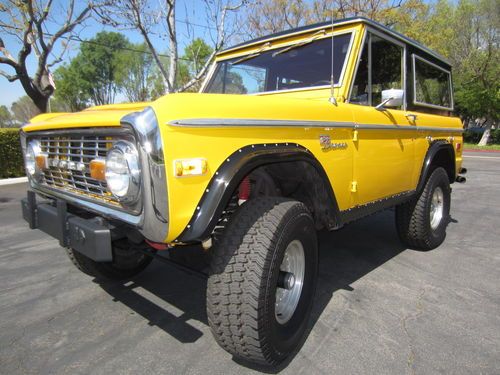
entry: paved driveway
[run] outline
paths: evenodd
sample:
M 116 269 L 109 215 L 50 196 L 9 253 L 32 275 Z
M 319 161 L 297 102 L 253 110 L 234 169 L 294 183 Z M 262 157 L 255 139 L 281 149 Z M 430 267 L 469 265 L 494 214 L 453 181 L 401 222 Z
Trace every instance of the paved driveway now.
M 393 223 L 393 211 L 386 211 L 350 225 L 337 232 L 320 234 L 320 270 L 319 291 L 314 305 L 312 329 L 300 353 L 281 372 L 285 374 L 481 374 L 500 374 L 500 175 L 500 155 L 476 153 L 466 157 L 465 166 L 469 168 L 467 184 L 453 186 L 452 221 L 445 244 L 432 252 L 408 251 L 398 242 Z M 0 186 L 0 374 L 239 374 L 256 373 L 256 369 L 240 365 L 214 343 L 207 324 L 204 298 L 206 281 L 156 261 L 142 274 L 128 283 L 97 283 L 73 267 L 56 241 L 38 231 L 30 231 L 20 217 L 19 199 L 24 196 L 25 184 Z

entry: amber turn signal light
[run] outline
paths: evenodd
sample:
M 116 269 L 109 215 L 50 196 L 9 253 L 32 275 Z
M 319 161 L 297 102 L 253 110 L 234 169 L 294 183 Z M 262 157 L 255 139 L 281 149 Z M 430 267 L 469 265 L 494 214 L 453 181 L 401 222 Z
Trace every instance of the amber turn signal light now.
M 197 158 L 191 159 L 179 159 L 174 161 L 174 166 L 175 176 L 178 177 L 202 175 L 206 173 L 208 169 L 207 159 Z
M 36 165 L 38 169 L 44 169 L 48 168 L 48 159 L 46 155 L 44 154 L 39 154 L 35 156 Z
M 93 159 L 90 163 L 90 174 L 92 178 L 97 180 L 104 181 L 105 179 L 105 160 L 101 159 Z

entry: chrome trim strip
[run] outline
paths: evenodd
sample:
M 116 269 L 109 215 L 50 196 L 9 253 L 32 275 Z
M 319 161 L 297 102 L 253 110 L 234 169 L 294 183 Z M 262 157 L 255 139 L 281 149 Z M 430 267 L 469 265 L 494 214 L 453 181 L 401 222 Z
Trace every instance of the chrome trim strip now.
M 310 127 L 331 128 L 347 128 L 371 130 L 391 130 L 414 131 L 454 132 L 461 133 L 465 130 L 459 128 L 415 126 L 411 125 L 401 125 L 397 124 L 393 125 L 379 124 L 357 124 L 353 122 L 316 121 L 287 120 L 259 119 L 227 119 L 205 118 L 199 118 L 197 119 L 187 119 L 170 121 L 168 125 L 180 127 L 266 127 L 270 128 L 279 127 L 299 127 L 306 128 Z
M 265 119 L 244 119 L 228 118 L 224 119 L 210 118 L 197 118 L 193 119 L 173 120 L 167 124 L 174 126 L 197 127 L 221 126 L 253 127 L 251 126 L 261 127 L 335 127 L 339 128 L 354 127 L 356 123 L 350 122 L 340 122 L 318 121 L 283 120 Z
M 142 192 L 143 210 L 140 223 L 137 224 L 138 228 L 143 235 L 148 239 L 155 242 L 164 242 L 167 236 L 168 230 L 168 203 L 166 173 L 163 145 L 159 125 L 154 111 L 150 106 L 141 112 L 135 112 L 125 116 L 121 120 L 122 126 L 130 126 L 136 134 L 138 153 L 139 151 L 142 175 Z
M 436 64 L 433 63 L 415 54 L 412 54 L 412 62 L 413 84 L 413 104 L 419 106 L 427 107 L 431 108 L 442 109 L 452 111 L 454 110 L 453 85 L 452 84 L 451 71 L 445 69 Z M 420 102 L 416 100 L 416 86 L 417 82 L 416 77 L 416 59 L 420 60 L 425 63 L 442 71 L 448 74 L 448 82 L 450 93 L 450 97 L 451 107 L 446 107 L 438 105 L 426 103 L 424 102 Z
M 417 126 L 417 129 L 420 131 L 441 132 L 446 132 L 459 133 L 463 133 L 465 130 L 462 128 L 445 128 L 433 127 Z

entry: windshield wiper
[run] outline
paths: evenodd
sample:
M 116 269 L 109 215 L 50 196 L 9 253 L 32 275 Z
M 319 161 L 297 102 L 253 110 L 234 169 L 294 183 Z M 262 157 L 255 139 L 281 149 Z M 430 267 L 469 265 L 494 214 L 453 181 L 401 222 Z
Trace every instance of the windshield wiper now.
M 267 49 L 271 46 L 271 42 L 267 42 L 256 52 L 252 54 L 244 56 L 237 60 L 233 62 L 231 62 L 231 65 L 236 65 L 240 63 L 256 57 L 262 54 L 263 51 Z
M 326 33 L 325 29 L 321 30 L 320 30 L 313 34 L 313 35 L 310 39 L 291 45 L 273 53 L 271 57 L 276 57 L 276 56 L 289 51 L 293 49 L 301 47 L 311 43 L 315 40 L 322 36 Z

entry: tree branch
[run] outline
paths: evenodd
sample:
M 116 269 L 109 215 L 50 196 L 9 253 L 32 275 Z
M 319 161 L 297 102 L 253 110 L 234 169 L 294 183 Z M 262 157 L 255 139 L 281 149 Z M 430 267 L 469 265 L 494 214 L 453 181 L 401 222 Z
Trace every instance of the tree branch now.
M 90 13 L 94 6 L 90 2 L 73 20 L 75 1 L 71 0 L 69 4 L 65 21 L 61 28 L 53 34 L 48 43 L 44 47 L 38 60 L 38 65 L 34 80 L 36 85 L 40 87 L 43 75 L 46 74 L 48 66 L 47 62 L 49 55 L 52 51 L 56 42 L 63 36 L 68 33 L 72 32 L 74 28 L 90 16 Z M 43 39 L 43 35 L 39 38 Z M 52 63 L 51 66 L 55 64 L 56 63 Z
M 172 88 L 168 79 L 168 74 L 160 59 L 159 55 L 157 51 L 151 41 L 142 21 L 141 13 L 139 7 L 139 5 L 136 0 L 131 0 L 130 3 L 132 14 L 134 26 L 138 29 L 146 43 L 160 72 L 162 76 L 162 80 L 166 87 L 169 93 L 172 89 Z
M 191 80 L 181 87 L 178 91 L 184 91 L 191 87 L 197 83 L 204 78 L 208 71 L 217 53 L 220 51 L 224 44 L 225 40 L 225 21 L 228 11 L 234 11 L 238 9 L 245 4 L 244 0 L 237 5 L 233 6 L 224 6 L 222 10 L 219 24 L 217 28 L 218 32 L 217 35 L 217 39 L 215 47 L 213 51 L 203 66 Z
M 0 70 L 0 75 L 6 78 L 9 82 L 13 82 L 19 79 L 19 76 L 17 75 L 10 75 L 5 72 L 2 70 Z

